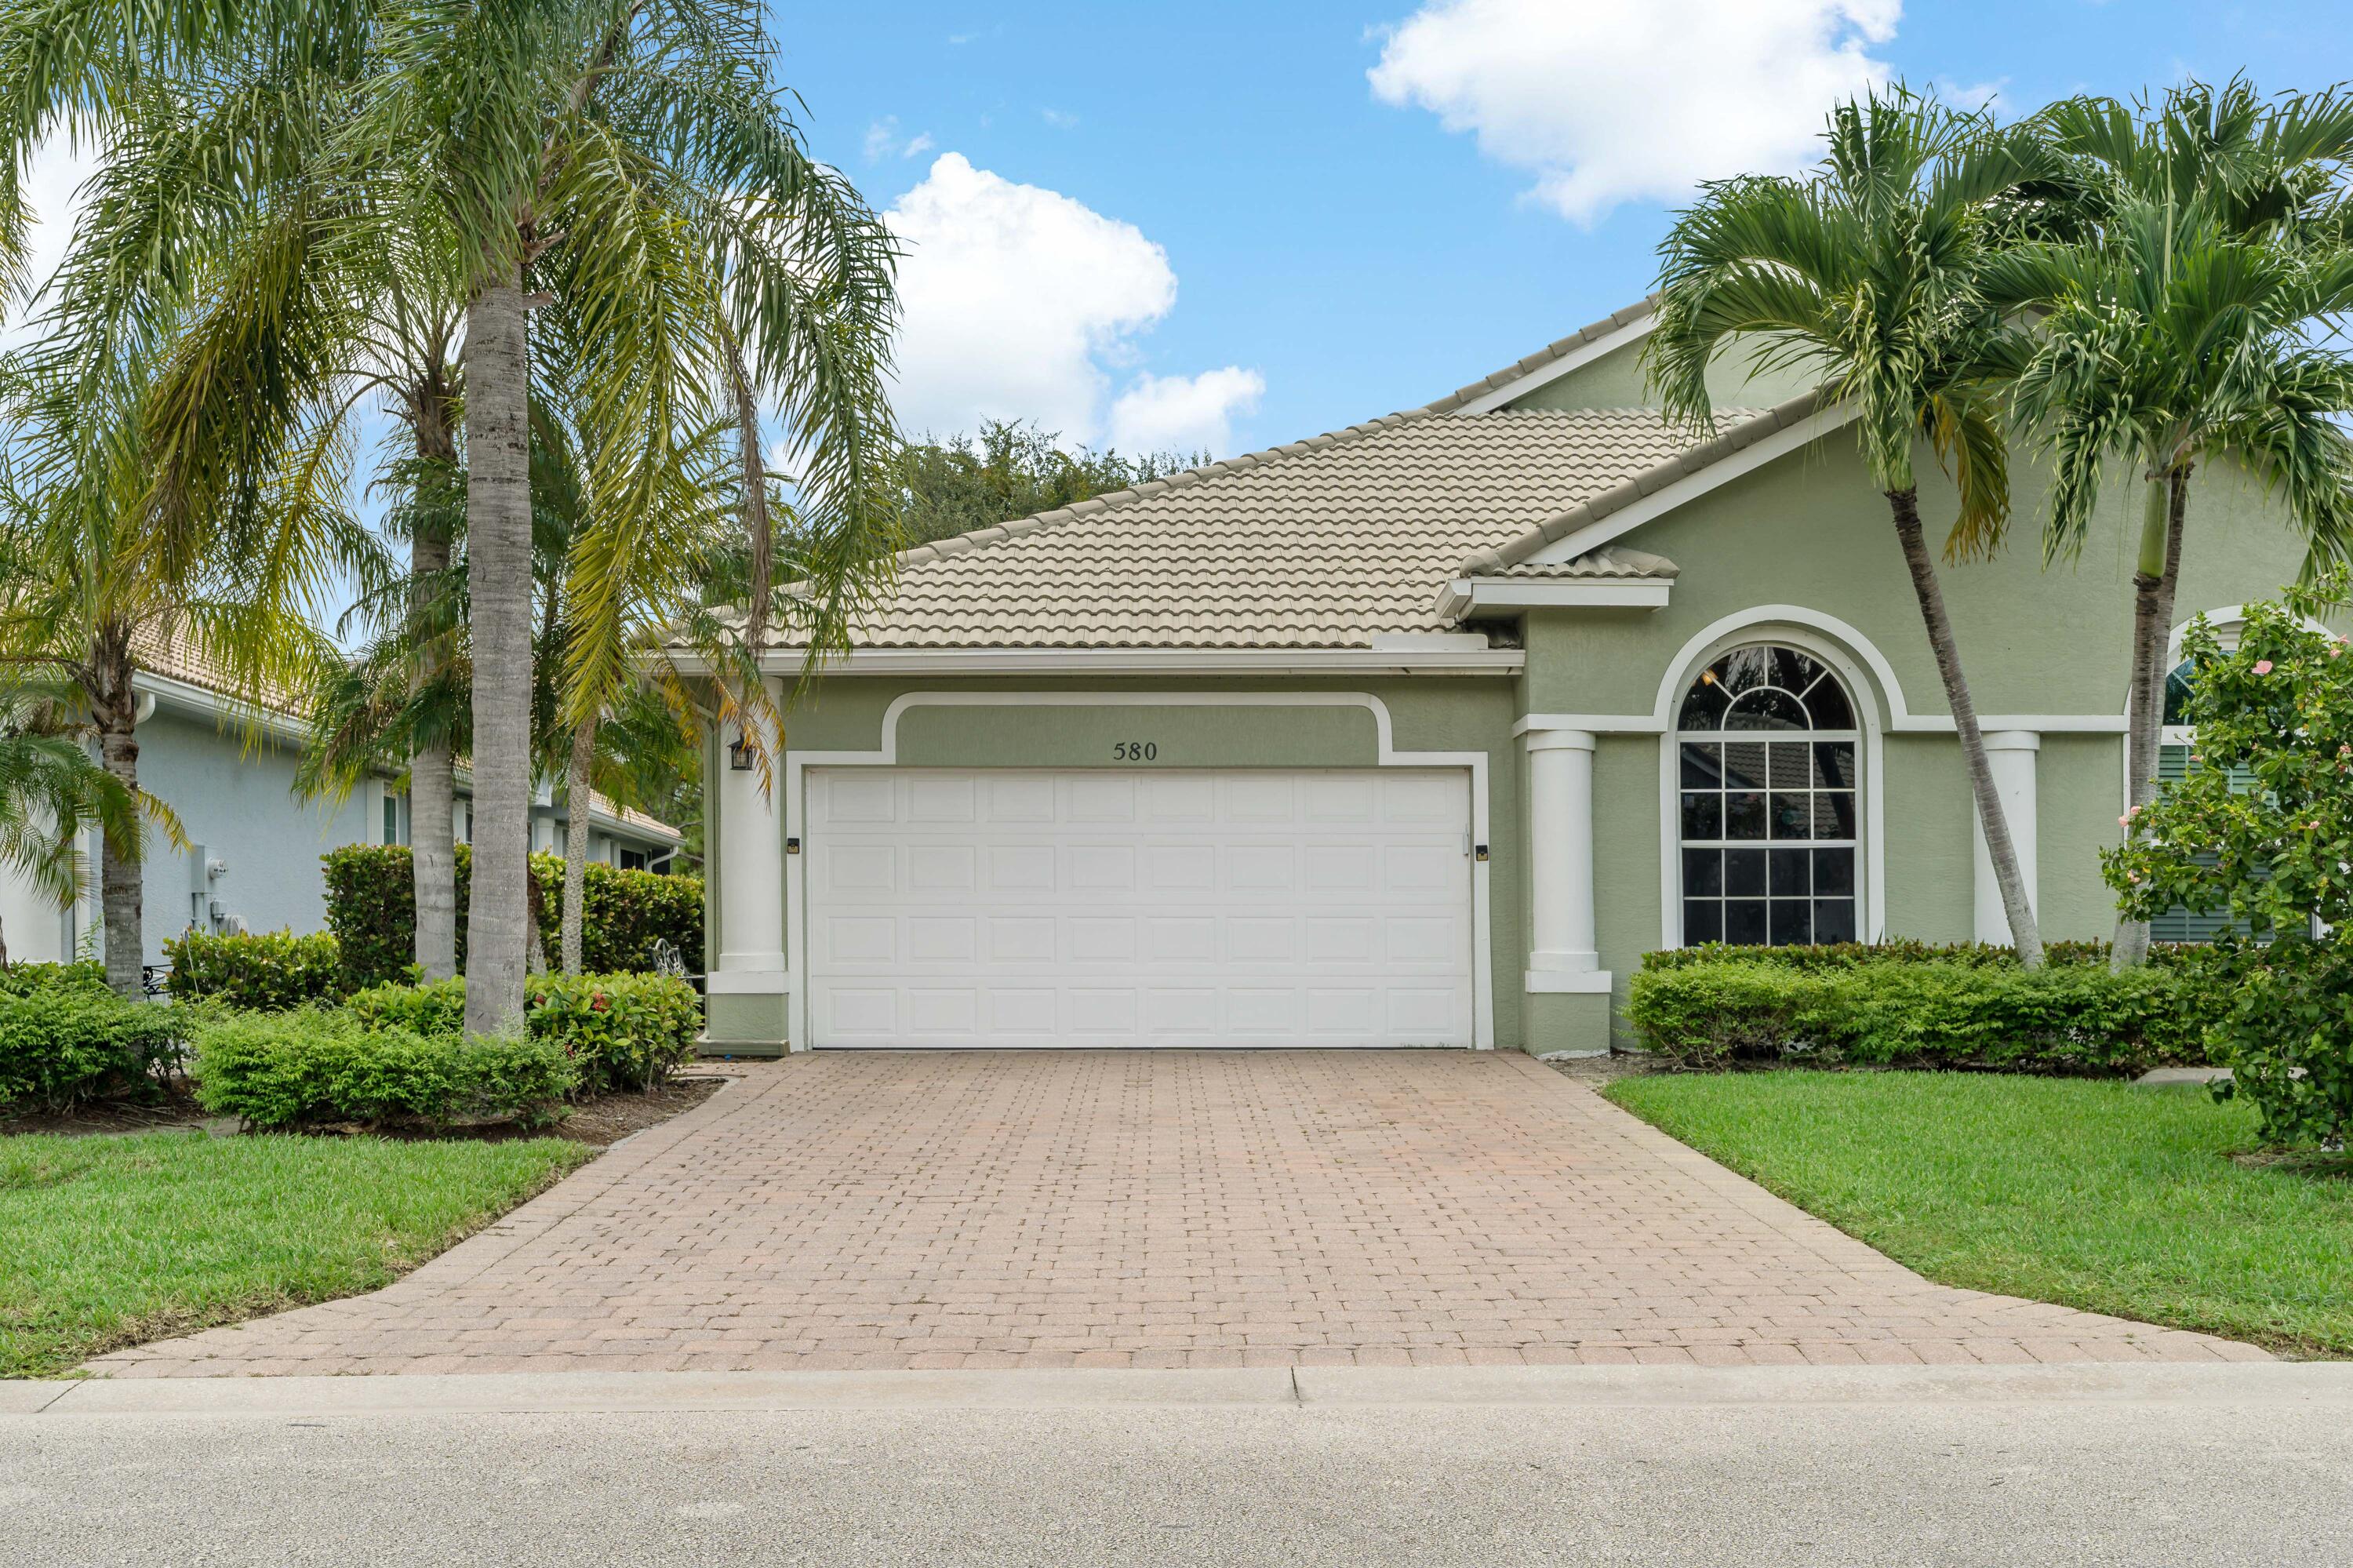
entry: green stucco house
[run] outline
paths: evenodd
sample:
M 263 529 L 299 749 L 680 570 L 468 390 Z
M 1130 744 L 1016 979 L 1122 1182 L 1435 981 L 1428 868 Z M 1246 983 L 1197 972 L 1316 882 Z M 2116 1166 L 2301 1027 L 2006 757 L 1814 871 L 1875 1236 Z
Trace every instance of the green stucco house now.
M 1695 941 L 2008 938 L 1950 721 L 1889 518 L 1841 411 L 1724 365 L 1716 437 L 1694 446 L 1648 407 L 1640 363 L 1648 304 L 1621 312 L 1428 406 L 913 550 L 855 645 L 793 709 L 772 776 L 731 767 L 725 735 L 709 739 L 709 1032 L 712 1048 L 1428 1046 L 1588 1053 L 1605 1048 L 1640 955 Z M 2106 936 L 2114 920 L 2094 853 L 2118 835 L 2136 486 L 2119 477 L 2080 560 L 2043 568 L 2036 544 L 2041 480 L 2019 473 L 2014 547 L 1943 574 L 1989 747 L 2046 938 Z M 2200 475 L 2179 596 L 2183 619 L 2274 595 L 2302 560 L 2283 513 L 2244 472 Z M 1949 518 L 1954 497 L 1925 459 L 1924 514 Z M 782 692 L 801 657 L 784 648 L 771 664 Z

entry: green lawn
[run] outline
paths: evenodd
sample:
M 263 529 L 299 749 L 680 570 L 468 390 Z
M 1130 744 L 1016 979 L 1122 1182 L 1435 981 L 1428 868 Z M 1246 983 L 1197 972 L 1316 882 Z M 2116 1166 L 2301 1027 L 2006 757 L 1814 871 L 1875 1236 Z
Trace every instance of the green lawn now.
M 57 1374 L 90 1356 L 126 1344 L 376 1288 L 549 1184 L 595 1151 L 567 1140 L 404 1142 L 364 1138 L 250 1137 L 217 1139 L 179 1132 L 125 1137 L 20 1136 L 0 1139 L 0 1378 Z
M 2253 1143 L 2253 1118 L 2242 1105 L 2214 1105 L 2201 1090 L 2141 1090 L 2123 1083 L 1962 1074 L 1774 1072 L 1717 1075 L 1666 1075 L 1620 1080 L 1605 1092 L 1617 1104 L 1935 1280 L 2246 1340 L 2289 1352 L 2353 1356 L 2353 1179 L 2286 1168 L 2246 1169 L 2226 1156 Z

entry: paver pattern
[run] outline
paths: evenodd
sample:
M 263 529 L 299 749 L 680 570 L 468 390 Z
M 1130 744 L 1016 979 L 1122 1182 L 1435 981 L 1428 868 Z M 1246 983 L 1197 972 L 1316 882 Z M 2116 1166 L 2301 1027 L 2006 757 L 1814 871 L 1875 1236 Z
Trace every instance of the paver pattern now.
M 622 1144 L 551 1191 L 381 1292 L 108 1355 L 91 1368 L 114 1376 L 552 1371 L 1523 1362 L 1821 1363 L 2264 1359 L 2255 1347 L 2010 1298 L 1935 1286 L 1516 1053 L 818 1054 L 758 1066 L 700 1107 Z

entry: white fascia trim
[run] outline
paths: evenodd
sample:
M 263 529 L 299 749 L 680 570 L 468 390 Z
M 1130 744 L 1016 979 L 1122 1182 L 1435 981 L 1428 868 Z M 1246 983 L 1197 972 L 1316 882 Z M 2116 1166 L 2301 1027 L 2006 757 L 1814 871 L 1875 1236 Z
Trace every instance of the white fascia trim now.
M 1456 620 L 1472 611 L 1557 607 L 1661 609 L 1668 605 L 1671 584 L 1663 580 L 1603 582 L 1482 577 L 1469 577 L 1451 580 L 1440 599 L 1440 613 L 1442 619 Z
M 1859 416 L 1852 405 L 1835 405 L 1758 440 L 1537 550 L 1528 560 L 1537 563 L 1564 563 L 1598 548 L 1727 482 L 1792 452 L 1847 425 Z
M 781 830 L 787 840 L 806 837 L 805 771 L 811 767 L 895 766 L 899 721 L 911 707 L 926 706 L 1354 706 L 1367 709 L 1376 723 L 1377 767 L 1461 768 L 1470 771 L 1473 842 L 1492 843 L 1489 762 L 1486 751 L 1399 751 L 1395 748 L 1391 714 L 1377 694 L 1351 692 L 1109 692 L 931 691 L 901 694 L 887 706 L 881 721 L 881 748 L 874 751 L 784 751 Z M 788 853 L 785 856 L 789 1049 L 809 1050 L 807 992 L 793 979 L 807 972 L 807 853 Z M 1472 865 L 1473 1048 L 1494 1048 L 1494 1000 L 1490 862 L 1474 859 Z
M 1250 675 L 1405 674 L 1494 676 L 1516 674 L 1525 666 L 1525 650 L 1486 648 L 1374 648 L 1302 649 L 1051 648 L 859 649 L 824 662 L 823 673 L 873 674 L 1056 675 L 1060 674 Z M 800 650 L 774 650 L 764 661 L 765 673 L 792 677 L 801 671 Z M 686 673 L 708 673 L 702 662 L 681 660 L 678 666 Z
M 1451 411 L 1452 416 L 1470 416 L 1493 411 L 1605 355 L 1645 339 L 1656 326 L 1657 314 L 1653 311 L 1627 324 L 1576 348 L 1549 364 L 1479 396 Z
M 133 691 L 150 695 L 156 703 L 235 724 L 251 724 L 277 738 L 306 743 L 310 736 L 310 727 L 301 720 L 280 710 L 262 708 L 241 703 L 206 687 L 174 677 L 142 670 L 133 672 Z

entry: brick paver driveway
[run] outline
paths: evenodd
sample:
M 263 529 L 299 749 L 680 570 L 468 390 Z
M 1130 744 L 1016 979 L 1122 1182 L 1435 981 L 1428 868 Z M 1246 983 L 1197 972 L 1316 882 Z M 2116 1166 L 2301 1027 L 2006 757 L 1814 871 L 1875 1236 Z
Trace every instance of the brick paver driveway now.
M 1588 1089 L 1517 1054 L 1395 1053 L 818 1054 L 761 1066 L 702 1107 L 615 1150 L 511 1216 L 381 1292 L 103 1357 L 93 1369 L 116 1375 L 562 1370 L 1595 1361 L 1706 1363 L 2263 1358 L 2250 1346 L 1930 1283 L 1621 1113 Z

